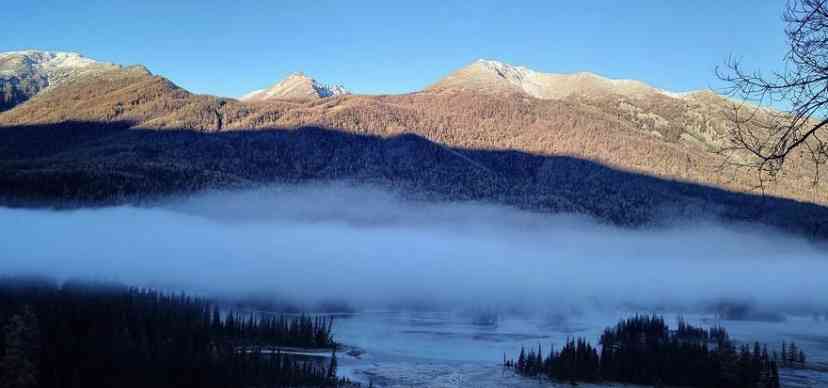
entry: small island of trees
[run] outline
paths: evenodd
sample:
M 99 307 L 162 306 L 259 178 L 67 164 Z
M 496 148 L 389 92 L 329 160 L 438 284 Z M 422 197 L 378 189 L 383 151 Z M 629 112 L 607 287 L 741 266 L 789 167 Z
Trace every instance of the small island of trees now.
M 546 354 L 540 346 L 536 349 L 522 349 L 517 360 L 505 360 L 504 364 L 522 376 L 544 378 L 567 382 L 584 381 L 589 382 L 606 381 L 657 386 L 775 388 L 780 387 L 778 367 L 805 363 L 805 354 L 794 344 L 785 344 L 781 355 L 768 352 L 767 347 L 759 344 L 735 346 L 724 328 L 718 327 L 707 329 L 694 327 L 680 319 L 677 330 L 672 331 L 660 316 L 636 316 L 621 321 L 614 327 L 606 329 L 600 339 L 600 351 L 584 339 L 571 339 L 558 351 L 551 347 Z

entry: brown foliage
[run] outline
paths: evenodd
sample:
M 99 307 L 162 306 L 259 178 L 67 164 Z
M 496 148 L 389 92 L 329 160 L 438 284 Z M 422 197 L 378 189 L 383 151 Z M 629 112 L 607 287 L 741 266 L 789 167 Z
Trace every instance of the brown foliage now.
M 721 169 L 723 158 L 714 151 L 720 144 L 729 101 L 711 93 L 700 93 L 684 98 L 605 95 L 598 97 L 570 97 L 558 100 L 542 100 L 516 94 L 488 94 L 465 91 L 430 91 L 394 96 L 345 96 L 306 101 L 272 101 L 248 103 L 208 96 L 192 95 L 164 78 L 151 75 L 141 68 L 130 68 L 76 80 L 38 95 L 26 103 L 0 115 L 0 125 L 40 124 L 73 121 L 98 122 L 125 122 L 134 128 L 159 130 L 188 129 L 203 132 L 298 128 L 309 126 L 331 128 L 352 134 L 373 135 L 385 138 L 407 133 L 417 134 L 438 144 L 457 149 L 508 151 L 515 150 L 543 156 L 566 155 L 598 162 L 622 170 L 643 173 L 667 179 L 702 183 L 737 191 L 749 191 L 755 188 L 755 177 L 735 168 Z M 828 203 L 824 183 L 814 187 L 806 168 L 783 176 L 765 191 L 769 194 L 823 204 Z

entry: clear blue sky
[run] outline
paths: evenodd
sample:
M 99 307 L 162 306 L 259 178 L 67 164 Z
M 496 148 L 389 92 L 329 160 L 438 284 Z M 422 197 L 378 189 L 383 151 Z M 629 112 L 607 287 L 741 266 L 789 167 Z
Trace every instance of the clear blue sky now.
M 784 2 L 763 0 L 673 1 L 447 1 L 211 1 L 143 0 L 67 1 L 30 0 L 3 7 L 0 51 L 30 48 L 79 52 L 96 59 L 123 64 L 141 64 L 192 91 L 233 97 L 271 84 L 293 71 L 302 71 L 325 83 L 341 83 L 356 93 L 397 93 L 418 90 L 477 58 L 495 59 L 547 72 L 589 71 L 614 78 L 638 79 L 665 89 L 679 91 L 716 86 L 712 69 L 734 53 L 762 70 L 778 69 L 786 50 L 781 17 Z

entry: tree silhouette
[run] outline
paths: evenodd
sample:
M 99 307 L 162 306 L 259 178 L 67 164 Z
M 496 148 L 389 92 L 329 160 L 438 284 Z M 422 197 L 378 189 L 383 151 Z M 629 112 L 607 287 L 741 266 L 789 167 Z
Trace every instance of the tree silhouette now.
M 717 77 L 726 82 L 729 94 L 763 105 L 786 106 L 784 114 L 774 113 L 751 104 L 734 105 L 731 119 L 732 124 L 727 133 L 728 146 L 721 150 L 732 162 L 755 170 L 759 173 L 760 181 L 777 176 L 792 156 L 807 158 L 814 166 L 814 183 L 821 177 L 819 167 L 828 160 L 828 146 L 825 142 L 828 135 L 828 67 L 828 11 L 825 0 L 792 0 L 787 5 L 784 13 L 785 29 L 789 49 L 785 59 L 784 71 L 767 74 L 745 70 L 739 60 L 729 59 L 724 68 L 716 68 Z
M 4 336 L 3 341 L 4 352 L 0 366 L 0 387 L 7 388 L 29 388 L 36 387 L 38 383 L 38 373 L 40 337 L 37 320 L 30 306 L 25 306 L 22 313 L 13 315 L 6 324 L 3 331 Z
M 205 299 L 113 284 L 97 284 L 73 282 L 57 285 L 47 280 L 0 278 L 0 327 L 4 328 L 0 341 L 0 388 L 74 387 L 196 387 L 203 388 L 237 386 L 256 387 L 305 386 L 334 386 L 348 383 L 336 377 L 337 360 L 334 353 L 329 365 L 320 360 L 307 360 L 281 351 L 282 347 L 323 348 L 334 350 L 336 346 L 332 338 L 332 321 L 328 318 L 308 316 L 271 316 L 238 312 Z
M 620 322 L 616 326 L 605 330 L 600 339 L 601 353 L 584 339 L 569 339 L 560 352 L 551 351 L 545 360 L 541 355 L 541 348 L 527 352 L 522 348 L 517 363 L 506 360 L 504 365 L 512 367 L 521 375 L 531 377 L 545 376 L 550 379 L 566 382 L 601 380 L 644 385 L 737 388 L 778 387 L 779 380 L 776 362 L 760 344 L 744 345 L 737 349 L 730 341 L 726 331 L 720 327 L 706 329 L 693 327 L 680 318 L 678 330 L 672 331 L 660 316 L 637 316 Z

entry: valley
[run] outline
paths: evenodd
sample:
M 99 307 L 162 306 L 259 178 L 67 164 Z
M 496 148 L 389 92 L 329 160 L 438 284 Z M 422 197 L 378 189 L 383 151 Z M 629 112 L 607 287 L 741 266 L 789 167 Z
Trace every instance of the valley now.
M 134 2 L 113 0 L 104 2 L 19 2 L 2 7 L 3 42 L 0 46 L 0 388 L 305 388 L 615 387 L 638 388 L 828 388 L 828 0 L 792 0 L 785 3 L 695 2 L 349 2 Z
M 304 90 L 300 96 L 277 93 L 265 100 L 247 101 L 192 94 L 141 66 L 94 65 L 93 75 L 83 70 L 0 114 L 0 199 L 9 206 L 94 206 L 147 202 L 170 195 L 263 185 L 336 180 L 383 186 L 415 198 L 454 201 L 482 200 L 546 212 L 586 214 L 617 225 L 640 226 L 668 218 L 709 217 L 730 222 L 758 222 L 821 239 L 826 233 L 824 183 L 812 184 L 820 172 L 793 155 L 788 162 L 796 173 L 781 175 L 758 190 L 756 177 L 747 170 L 728 165 L 716 149 L 723 147 L 731 101 L 708 91 L 673 94 L 637 82 L 611 80 L 589 74 L 562 75 L 546 74 L 493 61 L 477 61 L 423 91 L 400 95 L 372 96 L 325 92 L 313 95 L 316 81 L 296 75 L 296 86 L 279 86 L 285 90 Z M 773 119 L 773 114 L 757 110 L 757 115 Z M 7 57 L 34 55 L 10 53 Z

